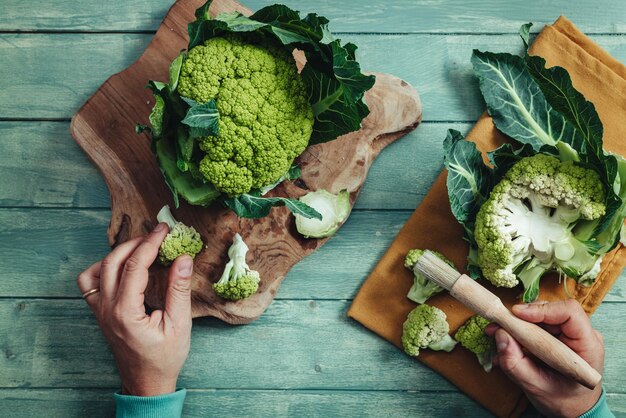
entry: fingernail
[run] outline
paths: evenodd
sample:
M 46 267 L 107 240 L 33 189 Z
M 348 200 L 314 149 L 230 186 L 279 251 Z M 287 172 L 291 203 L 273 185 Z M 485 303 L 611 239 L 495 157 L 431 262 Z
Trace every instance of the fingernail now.
M 500 352 L 505 350 L 508 346 L 509 342 L 509 338 L 507 334 L 503 332 L 497 332 L 495 336 L 496 338 L 496 342 L 497 350 Z
M 193 260 L 189 257 L 185 257 L 184 259 L 180 261 L 178 268 L 178 271 L 180 275 L 185 277 L 190 276 L 193 270 Z
M 513 308 L 517 310 L 525 310 L 529 308 L 530 306 L 530 304 L 515 304 Z
M 164 223 L 160 223 L 154 228 L 154 232 L 159 232 L 165 229 L 165 225 Z

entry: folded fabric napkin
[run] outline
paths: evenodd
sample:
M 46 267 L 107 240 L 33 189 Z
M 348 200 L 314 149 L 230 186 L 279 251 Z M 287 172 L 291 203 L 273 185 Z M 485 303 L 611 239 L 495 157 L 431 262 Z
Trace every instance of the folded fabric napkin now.
M 403 266 L 404 257 L 410 248 L 422 248 L 440 251 L 453 261 L 460 272 L 465 267 L 468 248 L 462 237 L 462 229 L 450 211 L 444 172 L 440 174 L 427 195 L 400 232 L 391 246 L 363 285 L 347 314 L 401 349 L 402 325 L 407 315 L 416 305 L 405 297 L 412 283 L 412 273 Z M 626 156 L 626 141 L 622 138 L 626 119 L 626 68 L 589 39 L 564 17 L 560 17 L 553 25 L 546 26 L 537 37 L 530 50 L 530 54 L 544 56 L 548 66 L 558 65 L 567 69 L 575 86 L 589 100 L 593 102 L 604 125 L 604 146 L 606 150 Z M 518 417 L 524 410 L 528 403 L 522 392 L 497 368 L 489 374 L 484 372 L 472 352 L 458 347 L 451 353 L 423 350 L 417 358 L 441 374 L 498 417 Z M 599 306 L 626 264 L 626 252 L 621 244 L 604 258 L 601 273 L 591 287 L 578 286 L 571 280 L 559 283 L 558 276 L 546 277 L 542 280 L 539 299 L 544 300 L 559 300 L 574 296 L 590 315 Z M 484 114 L 468 135 L 482 152 L 492 150 L 503 143 L 504 138 L 496 129 L 491 118 Z M 452 334 L 474 313 L 445 293 L 429 299 L 429 303 L 446 311 Z M 509 307 L 520 297 L 520 289 L 492 288 Z

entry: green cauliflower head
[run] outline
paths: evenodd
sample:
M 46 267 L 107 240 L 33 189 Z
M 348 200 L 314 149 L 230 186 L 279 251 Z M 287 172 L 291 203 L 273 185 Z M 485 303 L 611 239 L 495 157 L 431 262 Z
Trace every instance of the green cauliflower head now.
M 475 354 L 479 362 L 487 373 L 492 370 L 492 359 L 495 352 L 495 343 L 494 338 L 488 336 L 485 332 L 485 328 L 491 321 L 479 315 L 474 315 L 459 328 L 455 334 L 455 338 L 462 346 Z
M 428 348 L 434 350 L 450 351 L 455 347 L 456 343 L 449 335 L 449 326 L 444 312 L 438 308 L 423 304 L 418 306 L 409 313 L 403 325 L 402 343 L 405 352 L 412 356 L 418 356 L 420 349 Z
M 293 160 L 303 152 L 307 145 L 313 129 L 314 117 L 305 84 L 299 75 L 293 56 L 282 47 L 275 45 L 269 41 L 253 42 L 235 34 L 208 39 L 204 44 L 192 48 L 182 66 L 177 93 L 201 104 L 215 98 L 219 114 L 219 136 L 202 137 L 199 147 L 205 154 L 199 165 L 199 170 L 204 178 L 222 192 L 231 196 L 247 193 L 252 189 L 261 188 L 277 181 L 291 167 Z
M 495 186 L 477 214 L 474 235 L 478 250 L 477 258 L 484 277 L 497 286 L 515 287 L 521 280 L 525 288 L 524 301 L 532 301 L 537 297 L 539 280 L 546 271 L 558 270 L 576 279 L 591 270 L 598 260 L 588 249 L 583 237 L 577 236 L 575 228 L 579 223 L 596 219 L 605 214 L 605 189 L 596 171 L 581 167 L 572 162 L 562 162 L 551 155 L 537 154 L 520 160 L 505 174 L 503 179 Z

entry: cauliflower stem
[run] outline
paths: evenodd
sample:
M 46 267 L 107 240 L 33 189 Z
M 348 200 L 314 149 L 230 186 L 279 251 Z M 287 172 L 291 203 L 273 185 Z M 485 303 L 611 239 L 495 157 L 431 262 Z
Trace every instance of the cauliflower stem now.
M 227 252 L 230 259 L 225 266 L 223 274 L 213 287 L 216 294 L 225 299 L 235 301 L 247 298 L 257 292 L 260 280 L 260 276 L 258 272 L 250 269 L 246 261 L 246 256 L 249 249 L 241 237 L 238 233 L 234 235 L 233 243 Z

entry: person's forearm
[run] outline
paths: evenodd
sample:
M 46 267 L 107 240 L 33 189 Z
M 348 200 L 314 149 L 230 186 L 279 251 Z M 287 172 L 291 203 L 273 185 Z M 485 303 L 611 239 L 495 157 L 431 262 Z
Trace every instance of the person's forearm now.
M 119 393 L 115 393 L 116 409 L 116 418 L 172 418 L 181 417 L 182 413 L 183 405 L 186 395 L 186 389 L 178 389 L 177 391 L 169 394 L 156 396 L 141 396 L 123 395 Z

